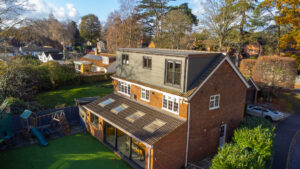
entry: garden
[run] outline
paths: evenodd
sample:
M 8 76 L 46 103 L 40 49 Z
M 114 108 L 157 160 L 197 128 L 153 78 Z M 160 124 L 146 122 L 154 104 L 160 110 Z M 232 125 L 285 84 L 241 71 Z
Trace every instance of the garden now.
M 49 145 L 46 147 L 42 147 L 37 144 L 31 145 L 24 147 L 0 152 L 0 158 L 1 168 L 6 169 L 18 169 L 22 168 L 31 169 L 79 169 L 87 168 L 91 169 L 102 168 L 127 169 L 131 168 L 128 164 L 121 159 L 112 152 L 105 146 L 93 137 L 86 132 L 77 134 L 71 135 L 49 141 Z

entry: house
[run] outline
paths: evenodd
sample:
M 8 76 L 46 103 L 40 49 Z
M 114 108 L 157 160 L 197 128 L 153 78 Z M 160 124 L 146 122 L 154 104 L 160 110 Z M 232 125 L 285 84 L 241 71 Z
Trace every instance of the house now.
M 254 44 L 250 44 L 246 45 L 244 49 L 243 58 L 245 58 L 256 57 L 256 58 L 262 55 L 262 46 L 258 43 Z
M 74 61 L 76 71 L 81 73 L 94 72 L 112 73 L 115 72 L 116 68 L 116 64 L 115 59 L 116 61 L 116 56 L 113 54 L 102 53 L 98 54 L 96 49 L 95 53 L 90 53 L 84 56 L 78 61 Z
M 256 104 L 257 102 L 257 97 L 258 93 L 260 90 L 260 89 L 256 84 L 251 77 L 248 80 L 248 84 L 250 85 L 250 89 L 249 87 L 247 91 L 246 100 L 247 104 Z
M 185 166 L 189 163 L 200 160 L 216 152 L 225 142 L 230 140 L 234 130 L 243 118 L 247 90 L 250 86 L 227 56 L 220 53 L 192 51 L 186 50 L 176 50 L 148 48 L 122 48 L 117 50 L 116 60 L 117 64 L 116 74 L 112 76 L 114 88 L 114 93 L 84 105 L 79 105 L 80 116 L 85 122 L 87 130 L 95 137 L 114 151 L 135 168 L 158 169 L 156 168 L 177 169 Z
M 59 61 L 63 59 L 63 54 L 59 52 L 41 52 L 38 56 L 39 60 L 45 63 L 46 62 L 55 60 L 53 61 Z

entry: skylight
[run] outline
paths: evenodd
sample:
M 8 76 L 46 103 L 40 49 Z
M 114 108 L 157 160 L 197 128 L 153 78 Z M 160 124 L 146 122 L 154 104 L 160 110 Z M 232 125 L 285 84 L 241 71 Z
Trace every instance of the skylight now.
M 101 103 L 98 104 L 103 107 L 104 107 L 109 104 L 110 104 L 116 100 L 110 98 L 106 100 L 101 102 Z
M 127 120 L 132 123 L 136 121 L 138 119 L 145 115 L 146 114 L 140 111 L 138 111 L 126 117 L 126 121 Z
M 156 120 L 145 126 L 142 128 L 151 133 L 152 133 L 154 132 L 166 124 L 167 123 L 158 119 L 156 119 Z
M 110 110 L 114 113 L 117 114 L 127 108 L 129 107 L 125 104 L 123 104 L 119 106 L 114 108 L 115 109 Z

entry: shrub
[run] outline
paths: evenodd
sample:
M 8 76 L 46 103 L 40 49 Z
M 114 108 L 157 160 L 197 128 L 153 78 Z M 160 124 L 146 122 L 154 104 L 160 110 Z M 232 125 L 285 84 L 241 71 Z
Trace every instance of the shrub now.
M 24 65 L 32 65 L 36 66 L 42 64 L 42 62 L 37 58 L 31 55 L 18 55 L 20 56 L 15 56 L 13 60 L 14 65 L 15 64 Z
M 16 66 L 12 65 L 14 66 L 9 66 L 3 73 L 0 77 L 0 94 L 2 98 L 11 97 L 22 98 L 23 100 L 27 100 L 33 97 L 38 91 L 40 87 L 40 72 L 36 69 L 31 66 Z
M 217 154 L 213 159 L 211 169 L 229 169 L 233 168 L 237 169 L 250 168 L 270 168 L 272 156 L 273 148 L 273 141 L 274 137 L 273 130 L 271 124 L 264 119 L 260 120 L 256 117 L 247 117 L 240 125 L 240 126 L 235 132 L 231 143 L 227 144 L 220 149 Z
M 41 65 L 41 67 L 42 67 L 48 71 L 48 75 L 47 75 L 50 81 L 53 88 L 64 85 L 65 84 L 70 81 L 73 81 L 76 75 L 76 73 L 73 65 L 72 64 L 62 65 L 57 62 L 53 61 L 49 61 Z
M 254 59 L 243 59 L 241 62 L 240 69 L 241 73 L 246 77 L 248 78 L 253 76 L 252 75 L 253 69 L 256 63 L 256 60 Z
M 105 74 L 101 73 L 102 74 L 78 74 L 75 79 L 75 81 L 77 84 L 88 83 L 100 82 L 101 81 L 111 80 L 110 76 L 113 74 L 109 73 Z
M 247 148 L 242 148 L 237 145 L 237 144 L 225 144 L 218 152 L 218 153 L 212 160 L 212 164 L 210 168 L 213 169 L 244 169 L 248 168 L 259 169 L 264 168 L 264 164 L 260 161 L 258 156 L 249 149 Z
M 1 110 L 6 110 L 6 112 L 9 112 L 13 114 L 19 114 L 23 113 L 23 112 L 27 107 L 27 105 L 21 100 L 17 98 L 10 97 L 6 98 L 0 107 Z
M 259 117 L 251 116 L 252 117 L 247 117 L 240 123 L 239 128 L 247 128 L 252 129 L 257 127 L 260 126 L 263 128 L 267 128 L 271 130 L 272 130 L 273 127 L 272 126 L 271 122 L 263 118 Z

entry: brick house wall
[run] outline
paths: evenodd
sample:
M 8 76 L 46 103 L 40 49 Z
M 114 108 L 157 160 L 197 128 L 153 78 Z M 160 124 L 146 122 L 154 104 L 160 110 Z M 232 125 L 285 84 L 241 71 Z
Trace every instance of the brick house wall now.
M 93 124 L 90 123 L 90 111 L 87 110 L 86 113 L 87 117 L 86 115 L 86 128 L 89 133 L 96 138 L 101 142 L 103 143 L 104 141 L 104 132 L 103 119 L 102 119 L 98 117 L 98 124 L 96 128 Z
M 222 124 L 227 123 L 226 141 L 229 141 L 233 133 L 233 131 L 239 124 L 243 117 L 245 103 L 246 91 L 246 87 L 238 76 L 226 61 L 219 68 L 208 80 L 190 101 L 191 108 L 190 109 L 190 127 L 189 150 L 188 161 L 191 162 L 199 160 L 205 157 L 214 153 L 218 150 L 219 142 L 219 129 Z M 213 110 L 209 110 L 209 105 L 210 95 L 220 94 L 220 108 Z
M 153 149 L 153 153 L 152 157 L 153 161 L 152 163 L 152 167 L 156 169 L 176 169 L 181 168 L 185 165 L 186 147 L 187 126 L 187 122 L 176 129 L 171 133 L 160 140 L 156 143 L 154 144 Z
M 136 96 L 137 101 L 141 102 L 145 104 L 147 104 L 153 107 L 159 108 L 160 109 L 162 108 L 162 104 L 163 94 L 159 92 L 153 91 L 150 90 L 150 99 L 149 103 L 148 101 L 141 100 L 141 87 L 137 86 L 132 84 L 131 87 L 131 94 L 135 94 Z M 185 103 L 180 100 L 179 101 L 179 116 L 186 118 L 187 118 L 188 104 Z M 114 90 L 116 92 L 118 92 L 118 85 L 117 80 L 113 80 Z

